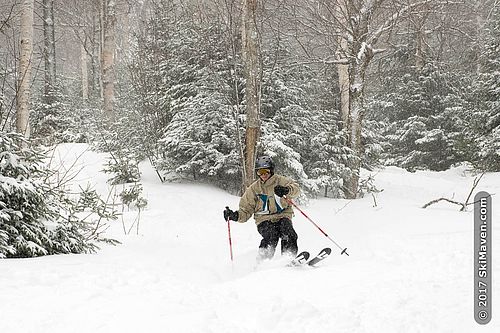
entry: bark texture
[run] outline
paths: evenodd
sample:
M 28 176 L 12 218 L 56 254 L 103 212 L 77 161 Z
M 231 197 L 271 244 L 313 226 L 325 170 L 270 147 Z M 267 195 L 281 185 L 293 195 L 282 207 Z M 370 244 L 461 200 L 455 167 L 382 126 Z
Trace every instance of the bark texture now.
M 32 57 L 33 49 L 33 0 L 23 0 L 21 10 L 20 33 L 20 57 L 18 78 L 16 106 L 16 131 L 23 134 L 28 139 L 30 135 L 29 118 L 30 86 L 31 82 Z
M 243 0 L 242 37 L 243 50 L 242 50 L 245 69 L 244 73 L 246 82 L 245 92 L 246 104 L 246 113 L 247 117 L 245 143 L 245 172 L 244 187 L 250 186 L 254 179 L 254 165 L 256 157 L 257 145 L 260 135 L 260 122 L 259 118 L 260 100 L 260 76 L 259 53 L 259 41 L 256 20 L 257 0 Z

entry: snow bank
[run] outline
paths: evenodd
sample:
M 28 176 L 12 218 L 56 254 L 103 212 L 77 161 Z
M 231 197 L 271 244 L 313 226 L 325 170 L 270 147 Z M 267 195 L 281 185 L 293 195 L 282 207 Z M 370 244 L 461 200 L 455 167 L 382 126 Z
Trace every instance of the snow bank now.
M 473 313 L 472 211 L 458 212 L 459 207 L 442 202 L 425 209 L 420 208 L 424 203 L 442 196 L 463 200 L 468 194 L 473 177 L 458 169 L 441 172 L 409 172 L 393 167 L 379 171 L 375 176 L 376 186 L 384 191 L 376 195 L 376 207 L 372 196 L 355 201 L 324 199 L 312 200 L 304 209 L 333 239 L 349 249 L 350 256 L 340 256 L 337 250 L 317 268 L 285 268 L 286 260 L 279 256 L 257 267 L 255 263 L 256 249 L 260 239 L 253 222 L 231 225 L 235 261 L 230 263 L 226 224 L 221 215 L 226 204 L 236 209 L 239 198 L 212 187 L 190 183 L 161 184 L 148 164 L 142 164 L 145 197 L 150 203 L 141 218 L 139 234 L 124 235 L 120 221 L 115 222 L 109 230 L 110 236 L 120 239 L 124 244 L 115 247 L 106 245 L 97 254 L 56 256 L 19 260 L 0 260 L 0 332 L 337 332 L 500 332 L 500 320 L 495 309 L 499 299 L 500 256 L 493 255 L 494 286 L 493 319 L 484 328 L 475 323 Z M 62 145 L 58 150 L 55 160 L 68 167 L 77 156 L 81 170 L 75 180 L 79 184 L 91 183 L 104 194 L 109 190 L 102 166 L 105 156 L 89 151 L 85 145 Z M 298 213 L 293 221 L 299 236 L 299 248 L 313 253 L 332 244 Z M 497 193 L 500 189 L 500 174 L 487 174 L 477 189 Z M 497 222 L 493 227 L 494 252 L 499 243 L 500 229 Z M 493 197 L 493 221 L 499 221 L 499 201 Z M 137 214 L 132 210 L 125 215 L 130 220 Z

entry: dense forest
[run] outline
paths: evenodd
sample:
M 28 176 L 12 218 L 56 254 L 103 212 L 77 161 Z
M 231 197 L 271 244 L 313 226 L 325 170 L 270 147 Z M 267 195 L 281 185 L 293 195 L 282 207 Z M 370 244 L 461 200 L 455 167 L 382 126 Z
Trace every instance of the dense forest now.
M 57 252 L 77 252 L 89 249 L 84 240 L 96 238 L 96 231 L 83 233 L 67 226 L 68 216 L 75 216 L 84 199 L 90 198 L 96 208 L 103 202 L 87 190 L 74 200 L 65 199 L 60 184 L 54 184 L 51 197 L 37 180 L 51 173 L 40 166 L 46 148 L 64 142 L 87 143 L 110 154 L 109 169 L 114 183 L 140 182 L 139 161 L 149 160 L 156 170 L 160 181 L 186 179 L 212 184 L 237 194 L 254 179 L 253 164 L 258 153 L 273 156 L 280 172 L 296 179 L 306 195 L 354 199 L 373 189 L 369 179 L 360 178 L 360 170 L 392 165 L 411 170 L 445 170 L 462 162 L 479 171 L 500 171 L 500 2 L 496 0 L 177 0 L 0 0 L 0 216 L 0 256 L 14 255 L 17 246 L 17 255 L 42 254 L 46 251 L 21 240 L 14 247 L 11 236 L 23 228 L 13 226 L 14 221 L 26 223 L 29 235 Z M 54 213 L 63 201 L 66 213 L 59 216 L 61 227 L 45 240 L 36 235 L 47 235 L 33 222 Z M 17 213 L 29 206 L 33 213 L 28 219 Z

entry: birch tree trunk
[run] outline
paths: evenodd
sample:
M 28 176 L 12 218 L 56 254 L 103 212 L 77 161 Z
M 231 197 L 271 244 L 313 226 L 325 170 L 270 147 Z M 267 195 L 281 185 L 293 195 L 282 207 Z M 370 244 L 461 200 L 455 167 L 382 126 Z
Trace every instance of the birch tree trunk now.
M 352 199 L 357 198 L 359 183 L 361 163 L 364 152 L 361 139 L 363 118 L 365 113 L 364 98 L 365 72 L 373 56 L 372 46 L 369 40 L 369 29 L 371 18 L 371 14 L 375 8 L 381 4 L 383 0 L 373 1 L 357 1 L 356 4 L 347 0 L 337 0 L 337 5 L 335 13 L 335 19 L 339 28 L 338 39 L 338 53 L 341 61 L 337 65 L 339 85 L 341 100 L 341 112 L 344 129 L 347 135 L 347 145 L 353 152 L 354 158 L 347 163 L 352 173 L 344 177 L 343 181 L 345 198 Z
M 103 110 L 106 118 L 112 122 L 115 120 L 114 104 L 115 100 L 114 81 L 115 81 L 114 60 L 114 56 L 116 47 L 115 42 L 116 20 L 116 4 L 115 0 L 104 0 L 104 31 L 102 57 L 102 73 L 103 95 Z
M 20 32 L 20 58 L 18 78 L 17 88 L 16 109 L 17 107 L 16 118 L 16 131 L 23 134 L 28 139 L 30 135 L 29 120 L 29 109 L 30 91 L 33 45 L 33 10 L 34 0 L 23 0 L 21 11 Z
M 344 128 L 348 128 L 350 111 L 351 107 L 350 102 L 350 91 L 349 65 L 347 55 L 350 54 L 348 40 L 348 34 L 344 32 L 348 31 L 348 10 L 346 1 L 341 0 L 335 10 L 335 18 L 340 27 L 337 39 L 338 43 L 337 56 L 338 59 L 345 59 L 344 63 L 339 62 L 337 65 L 338 80 L 340 93 L 340 110 Z
M 92 17 L 92 32 L 90 40 L 91 46 L 91 75 L 92 73 L 91 82 L 92 98 L 98 98 L 102 99 L 102 79 L 101 70 L 102 44 L 103 42 L 101 30 L 102 32 L 102 17 L 100 13 L 102 10 L 102 0 L 97 0 L 96 11 Z
M 357 197 L 359 182 L 360 169 L 362 164 L 364 152 L 362 141 L 362 127 L 365 110 L 364 99 L 365 79 L 366 71 L 375 53 L 384 51 L 374 48 L 382 34 L 390 30 L 403 15 L 407 15 L 413 8 L 424 7 L 432 2 L 432 0 L 422 0 L 407 4 L 400 4 L 387 15 L 385 21 L 374 24 L 373 16 L 376 11 L 383 10 L 382 5 L 385 0 L 335 0 L 335 8 L 330 7 L 328 11 L 334 13 L 337 34 L 338 38 L 337 43 L 337 53 L 339 57 L 337 66 L 341 99 L 341 107 L 344 129 L 347 134 L 347 145 L 353 151 L 354 157 L 348 164 L 352 175 L 344 177 L 344 193 L 346 198 L 353 199 Z
M 246 113 L 247 117 L 245 141 L 245 158 L 244 165 L 245 173 L 244 186 L 247 187 L 253 182 L 255 176 L 254 171 L 257 143 L 260 136 L 260 122 L 259 118 L 260 98 L 260 77 L 259 54 L 259 44 L 256 20 L 257 0 L 243 0 L 242 31 L 242 54 L 244 66 L 244 74 L 246 82 L 245 92 L 246 104 Z
M 53 104 L 55 101 L 56 73 L 56 64 L 55 41 L 54 16 L 54 0 L 43 0 L 42 7 L 43 5 L 43 19 L 44 41 L 44 63 L 45 67 L 44 76 L 44 100 L 46 104 Z
M 344 193 L 347 199 L 356 199 L 358 192 L 361 163 L 363 157 L 364 151 L 362 143 L 362 124 L 365 112 L 364 97 L 365 71 L 369 63 L 370 59 L 365 59 L 362 63 L 351 64 L 349 71 L 349 112 L 346 130 L 348 137 L 347 145 L 354 152 L 354 158 L 348 163 L 351 170 L 351 174 L 344 178 Z

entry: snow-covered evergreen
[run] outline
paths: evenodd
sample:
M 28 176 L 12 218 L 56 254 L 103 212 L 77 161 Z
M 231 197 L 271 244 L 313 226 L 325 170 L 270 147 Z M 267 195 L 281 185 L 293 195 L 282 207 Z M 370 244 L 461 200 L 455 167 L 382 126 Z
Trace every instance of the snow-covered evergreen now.
M 93 215 L 99 215 L 100 220 L 115 218 L 113 211 L 91 190 L 82 191 L 77 195 L 69 195 L 62 184 L 63 180 L 51 178 L 55 172 L 46 166 L 46 153 L 38 149 L 28 147 L 28 143 L 18 134 L 0 133 L 0 258 L 9 257 L 30 257 L 61 253 L 81 253 L 96 250 L 96 242 L 100 237 L 96 225 L 89 217 Z
M 471 278 L 474 258 L 471 247 L 474 213 L 468 204 L 459 212 L 456 203 L 469 202 L 481 190 L 492 194 L 493 214 L 499 210 L 494 194 L 500 190 L 500 113 L 500 0 L 446 1 L 236 1 L 174 0 L 130 1 L 38 1 L 33 8 L 35 34 L 20 42 L 19 14 L 27 1 L 3 0 L 0 13 L 0 332 L 257 332 L 500 332 L 500 321 L 495 315 L 489 324 L 481 327 L 474 322 Z M 331 256 L 317 267 L 288 267 L 289 258 L 277 252 L 273 260 L 255 262 L 261 237 L 252 220 L 245 224 L 222 220 L 223 208 L 238 209 L 242 184 L 246 121 L 246 84 L 242 59 L 249 58 L 244 43 L 250 39 L 258 45 L 258 81 L 259 134 L 256 153 L 273 156 L 276 173 L 296 179 L 302 192 L 295 202 L 311 217 L 307 218 L 294 209 L 293 225 L 297 232 L 299 249 L 316 253 L 328 246 L 334 248 Z M 38 46 L 24 60 L 34 67 L 31 75 L 20 66 L 19 47 L 27 41 L 56 48 L 43 72 L 44 51 Z M 243 15 L 255 12 L 256 33 L 245 34 Z M 500 279 L 493 279 L 493 299 L 500 298 Z M 493 243 L 499 240 L 497 216 L 493 215 Z M 30 114 L 29 125 L 16 115 L 16 108 Z M 493 276 L 500 274 L 499 256 L 493 256 Z M 341 255 L 337 248 L 347 247 L 351 256 Z M 113 110 L 113 117 L 103 117 L 103 109 Z M 345 129 L 363 119 L 353 132 Z M 45 15 L 53 5 L 54 18 Z M 322 232 L 309 222 L 316 221 Z
M 177 25 L 163 47 L 170 49 L 160 64 L 162 76 L 169 79 L 162 82 L 160 90 L 163 94 L 162 99 L 166 101 L 165 107 L 171 110 L 172 119 L 163 130 L 163 135 L 159 142 L 159 148 L 164 158 L 158 165 L 165 173 L 174 172 L 177 176 L 218 183 L 227 188 L 235 190 L 239 187 L 238 182 L 240 175 L 238 171 L 239 150 L 237 146 L 237 139 L 239 128 L 237 124 L 238 106 L 234 96 L 234 77 L 231 72 L 233 64 L 228 57 L 225 43 L 219 43 L 225 39 L 221 30 L 213 27 L 201 27 L 189 25 Z M 198 59 L 195 63 L 191 59 Z
M 430 63 L 420 70 L 410 66 L 402 72 L 398 71 L 384 79 L 382 92 L 375 95 L 370 103 L 370 111 L 374 118 L 382 121 L 387 124 L 384 133 L 386 138 L 385 153 L 387 164 L 400 166 L 411 170 L 420 169 L 445 170 L 455 163 L 463 161 L 462 142 L 467 139 L 469 112 L 465 98 L 464 90 L 467 82 L 459 73 L 453 74 Z
M 41 154 L 34 150 L 22 149 L 21 145 L 26 143 L 20 135 L 0 133 L 0 258 L 7 257 L 26 257 L 49 254 L 54 245 L 48 231 L 42 220 L 48 218 L 52 215 L 44 195 L 49 191 L 44 182 L 44 177 L 49 176 L 40 165 Z
M 476 114 L 475 122 L 476 126 L 479 130 L 477 142 L 479 147 L 479 155 L 478 166 L 484 169 L 497 171 L 500 170 L 500 5 L 496 5 L 491 12 L 491 19 L 485 30 L 485 39 L 484 50 L 480 58 L 480 72 L 477 79 L 476 86 L 477 92 L 474 97 L 478 107 Z
M 244 127 L 244 93 L 241 71 L 242 65 L 239 56 L 231 51 L 232 47 L 239 48 L 238 44 L 233 45 L 222 25 L 208 25 L 201 22 L 178 22 L 162 12 L 156 12 L 150 21 L 151 26 L 142 40 L 155 56 L 157 73 L 148 78 L 157 82 L 151 93 L 161 103 L 155 107 L 168 115 L 169 121 L 164 124 L 161 135 L 156 144 L 159 153 L 156 165 L 168 177 L 193 179 L 209 182 L 233 191 L 239 191 L 241 182 L 241 155 Z M 327 77 L 322 69 L 298 64 L 291 66 L 286 60 L 291 56 L 286 41 L 281 41 L 281 47 L 263 48 L 263 69 L 260 118 L 262 126 L 262 132 L 259 142 L 259 151 L 273 156 L 280 167 L 280 172 L 292 177 L 300 183 L 307 195 L 316 195 L 325 191 L 331 195 L 340 196 L 341 179 L 350 170 L 345 166 L 352 154 L 345 146 L 346 135 L 341 130 L 338 111 L 335 107 L 335 81 L 333 76 Z M 131 132 L 135 131 L 136 125 L 131 124 Z M 126 133 L 117 137 L 129 137 Z M 150 104 L 143 100 L 146 106 Z M 163 5 L 168 6 L 167 0 Z
M 335 87 L 323 77 L 317 69 L 301 65 L 290 66 L 285 64 L 283 58 L 278 58 L 278 62 L 273 64 L 272 70 L 265 72 L 262 99 L 262 126 L 263 132 L 260 145 L 263 152 L 273 157 L 277 162 L 279 172 L 287 175 L 297 180 L 306 194 L 310 196 L 326 193 L 337 197 L 341 196 L 342 177 L 350 172 L 347 166 L 349 158 L 352 158 L 352 152 L 345 146 L 346 136 L 341 128 L 339 111 L 331 105 L 336 100 L 330 93 Z M 281 50 L 281 57 L 289 54 L 285 50 Z

